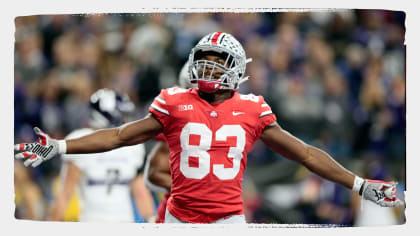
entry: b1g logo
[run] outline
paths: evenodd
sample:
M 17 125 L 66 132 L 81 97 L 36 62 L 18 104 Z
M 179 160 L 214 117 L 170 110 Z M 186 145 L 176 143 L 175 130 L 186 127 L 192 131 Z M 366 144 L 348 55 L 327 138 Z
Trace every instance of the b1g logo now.
M 178 105 L 179 111 L 182 111 L 193 110 L 193 105 Z

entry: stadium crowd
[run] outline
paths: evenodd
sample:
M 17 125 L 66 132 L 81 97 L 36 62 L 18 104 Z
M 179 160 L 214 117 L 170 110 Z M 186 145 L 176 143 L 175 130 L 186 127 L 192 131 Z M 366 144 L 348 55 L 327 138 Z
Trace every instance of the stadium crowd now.
M 248 57 L 253 58 L 253 62 L 248 64 L 247 73 L 250 77 L 249 81 L 241 85 L 239 92 L 263 95 L 277 116 L 280 126 L 306 142 L 327 151 L 339 162 L 357 174 L 373 179 L 398 180 L 401 194 L 405 188 L 405 113 L 405 12 L 374 10 L 328 10 L 324 11 L 245 13 L 166 13 L 21 16 L 15 19 L 14 143 L 36 140 L 31 127 L 39 127 L 56 138 L 62 138 L 73 130 L 87 125 L 89 97 L 96 89 L 108 87 L 129 95 L 136 105 L 135 120 L 143 117 L 153 99 L 162 89 L 175 85 L 179 71 L 187 59 L 191 48 L 202 37 L 212 31 L 223 31 L 232 34 L 243 44 Z M 248 222 L 359 225 L 368 224 L 372 219 L 363 216 L 357 199 L 345 188 L 319 178 L 300 166 L 272 152 L 258 141 L 249 156 L 243 194 Z M 55 158 L 34 169 L 24 169 L 19 161 L 15 161 L 16 218 L 43 220 L 54 195 L 54 184 L 60 169 L 60 158 Z M 389 224 L 400 224 L 405 221 L 402 210 L 386 209 L 391 212 L 385 221 Z M 36 209 L 29 207 L 31 201 L 38 203 Z

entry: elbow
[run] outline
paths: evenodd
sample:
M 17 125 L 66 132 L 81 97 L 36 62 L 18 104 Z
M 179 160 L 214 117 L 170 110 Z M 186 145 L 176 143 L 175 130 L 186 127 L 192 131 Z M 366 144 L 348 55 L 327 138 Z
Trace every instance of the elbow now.
M 159 189 L 159 186 L 152 182 L 152 180 L 150 178 L 146 177 L 144 183 L 145 181 L 145 185 L 149 190 L 158 192 L 160 192 L 156 190 Z
M 148 172 L 151 173 L 147 175 L 145 179 L 145 183 L 146 187 L 152 191 L 158 192 L 165 193 L 165 194 L 170 192 L 170 188 L 166 187 L 157 170 L 153 171 Z
M 120 127 L 113 129 L 113 131 L 112 142 L 109 142 L 109 147 L 106 148 L 109 150 L 119 148 L 123 146 L 125 146 L 126 140 L 124 140 L 124 136 L 122 134 L 122 127 Z
M 301 158 L 298 159 L 301 161 L 298 161 L 306 167 L 310 169 L 311 164 L 314 158 L 313 157 L 311 150 L 312 149 L 311 146 L 305 143 L 303 143 L 303 154 L 301 154 Z
M 158 171 L 156 169 L 152 168 L 150 168 L 147 174 L 146 179 L 148 182 L 154 185 L 158 185 L 159 181 Z

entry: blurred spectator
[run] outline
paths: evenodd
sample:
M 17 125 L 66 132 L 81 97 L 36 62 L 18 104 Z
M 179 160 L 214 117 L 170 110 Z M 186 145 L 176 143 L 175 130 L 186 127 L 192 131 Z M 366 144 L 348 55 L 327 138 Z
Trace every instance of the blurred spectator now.
M 43 53 L 46 58 L 49 67 L 53 65 L 54 61 L 53 56 L 53 47 L 56 42 L 57 38 L 70 28 L 74 23 L 76 17 L 69 15 L 51 15 L 47 16 L 40 16 L 41 24 L 41 31 L 43 38 Z
M 14 177 L 15 203 L 16 203 L 15 216 L 18 219 L 38 220 L 42 220 L 45 214 L 45 204 L 44 204 L 41 192 L 38 186 L 32 181 L 30 176 L 29 169 L 25 168 L 21 162 L 15 160 Z
M 69 75 L 68 80 L 67 87 L 67 91 L 73 95 L 65 98 L 62 105 L 63 111 L 66 115 L 62 120 L 65 124 L 66 129 L 76 129 L 80 127 L 85 127 L 89 118 L 89 99 L 94 90 L 93 85 L 91 80 L 86 72 L 87 71 L 79 70 Z
M 324 94 L 323 101 L 324 114 L 323 123 L 321 126 L 320 136 L 319 136 L 321 143 L 331 155 L 339 159 L 344 158 L 350 158 L 350 154 L 351 144 L 354 138 L 352 133 L 353 127 L 351 117 L 351 112 L 349 104 L 349 100 L 347 84 L 340 74 L 334 68 L 330 68 L 325 71 L 323 81 Z
M 54 137 L 59 136 L 63 136 L 62 131 L 64 126 L 62 116 L 63 118 L 63 111 L 60 103 L 59 98 L 61 91 L 60 81 L 58 77 L 58 73 L 52 72 L 47 75 L 47 76 L 42 82 L 41 88 L 42 91 L 40 95 L 42 103 L 41 104 L 41 126 Z
M 168 16 L 168 24 L 173 27 L 174 39 L 175 43 L 172 50 L 174 50 L 176 56 L 180 58 L 181 63 L 177 65 L 181 66 L 188 58 L 189 52 L 199 39 L 210 32 L 221 30 L 219 26 L 216 22 L 214 15 L 206 13 L 192 13 L 190 14 L 174 14 Z M 177 24 L 173 23 L 175 22 L 180 22 Z
M 16 47 L 15 68 L 21 73 L 22 77 L 25 82 L 38 78 L 41 74 L 46 65 L 45 59 L 42 53 L 42 39 L 39 34 L 35 29 L 29 27 L 16 32 Z
M 128 43 L 127 52 L 129 56 L 133 58 L 140 67 L 140 68 L 137 74 L 137 82 L 136 86 L 138 89 L 139 99 L 143 106 L 145 105 L 150 101 L 159 93 L 160 87 L 159 74 L 168 62 L 168 57 L 166 57 L 167 52 L 172 36 L 164 25 L 165 14 L 156 13 L 147 15 L 145 24 L 140 24 L 136 30 L 133 33 Z

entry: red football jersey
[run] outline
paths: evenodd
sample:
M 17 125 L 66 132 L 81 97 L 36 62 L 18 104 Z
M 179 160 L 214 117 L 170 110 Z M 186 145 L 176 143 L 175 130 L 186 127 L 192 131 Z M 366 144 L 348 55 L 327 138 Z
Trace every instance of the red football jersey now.
M 172 182 L 171 194 L 167 204 L 168 211 L 173 215 L 183 221 L 194 223 L 209 223 L 230 215 L 243 214 L 243 203 L 241 198 L 243 174 L 247 164 L 247 153 L 251 150 L 254 143 L 259 137 L 265 126 L 274 122 L 276 118 L 268 104 L 266 104 L 262 96 L 244 95 L 235 92 L 233 97 L 221 103 L 210 104 L 201 98 L 195 88 L 183 89 L 174 87 L 169 89 L 162 90 L 160 95 L 156 97 L 149 110 L 163 125 L 163 131 L 170 148 L 170 163 Z
M 167 202 L 170 195 L 169 194 L 165 194 L 157 209 L 157 217 L 155 223 L 164 223 L 166 210 Z
M 161 133 L 155 137 L 155 141 L 157 142 L 160 141 L 167 142 L 165 136 Z

